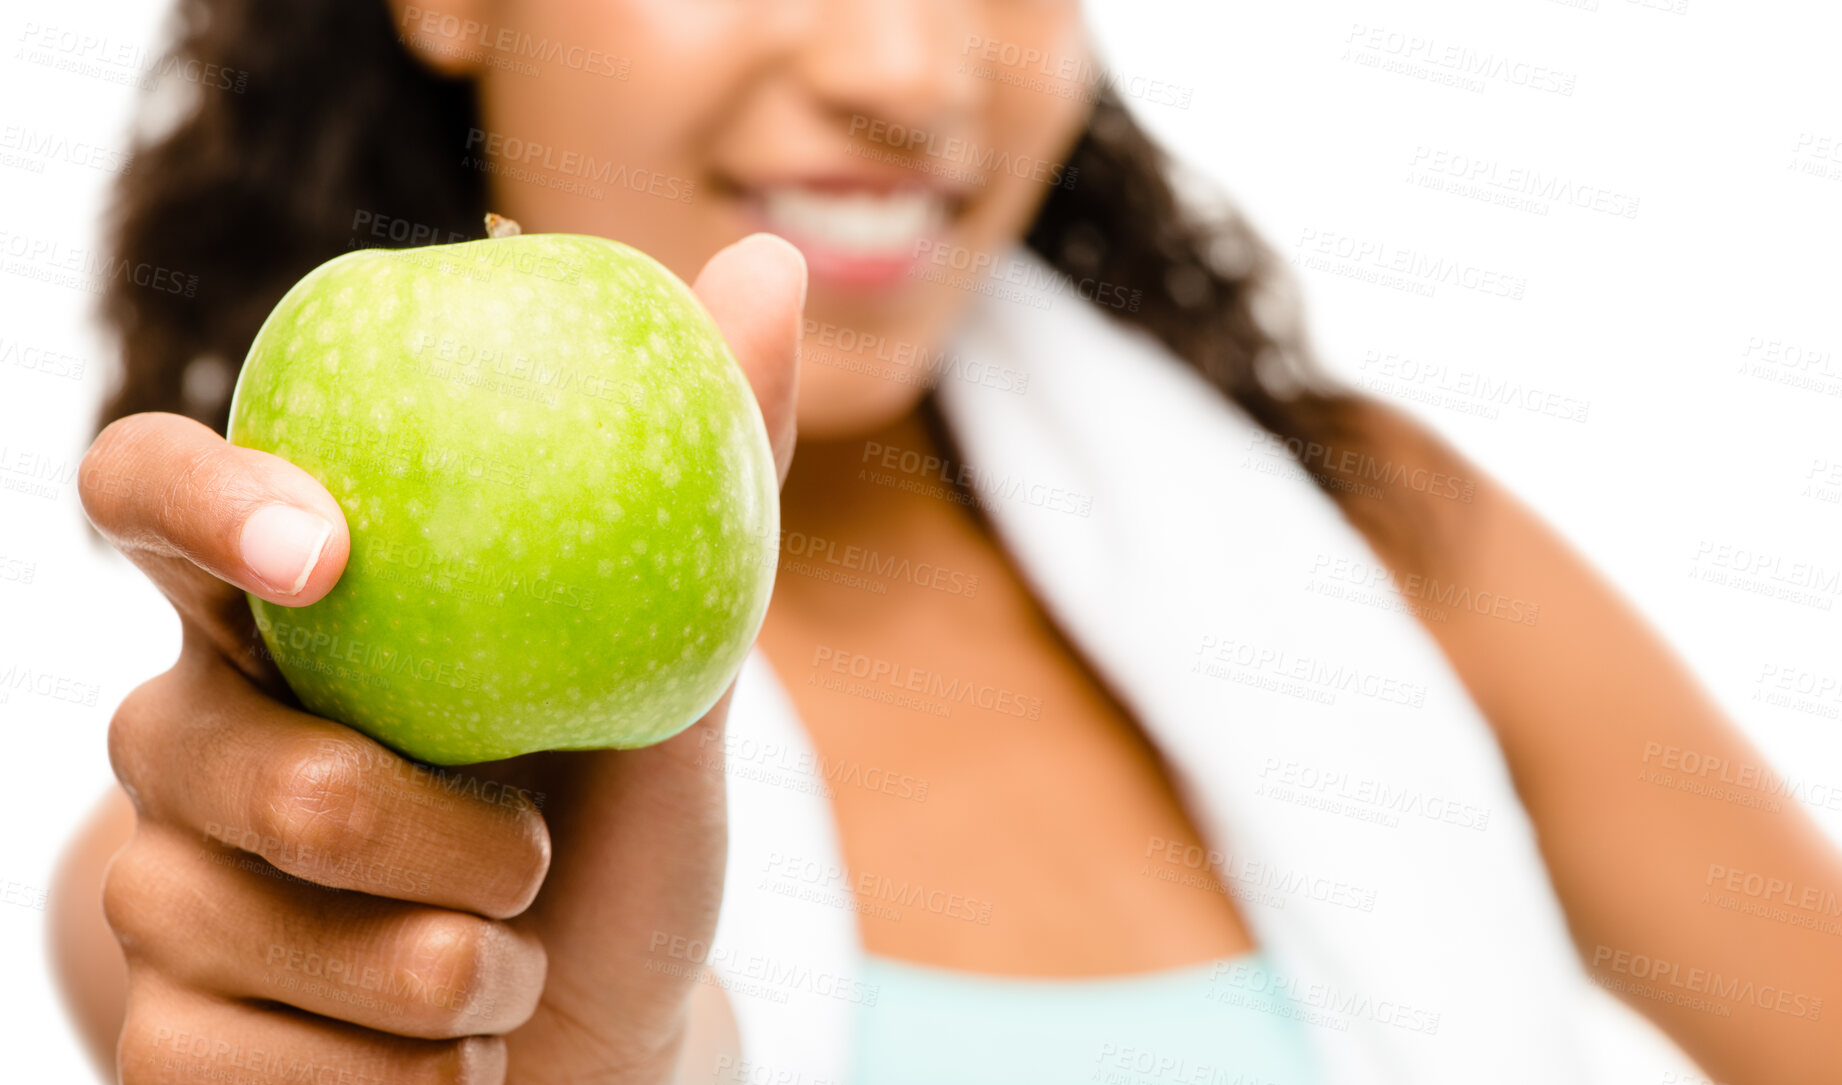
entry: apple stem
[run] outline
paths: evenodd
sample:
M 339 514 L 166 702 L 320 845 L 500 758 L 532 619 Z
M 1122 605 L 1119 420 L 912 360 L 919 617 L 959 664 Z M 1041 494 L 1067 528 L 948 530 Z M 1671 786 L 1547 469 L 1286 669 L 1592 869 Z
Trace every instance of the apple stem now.
M 488 237 L 493 239 L 517 236 L 522 232 L 520 225 L 515 220 L 493 213 L 488 213 L 485 217 L 485 223 Z

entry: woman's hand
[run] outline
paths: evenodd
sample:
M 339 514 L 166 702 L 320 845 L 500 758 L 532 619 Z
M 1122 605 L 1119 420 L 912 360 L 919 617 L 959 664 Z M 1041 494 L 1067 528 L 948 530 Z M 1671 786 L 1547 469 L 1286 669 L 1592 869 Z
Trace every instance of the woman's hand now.
M 228 445 L 207 428 L 173 415 L 123 418 L 98 437 L 81 470 L 82 500 L 96 526 L 153 578 L 181 615 L 184 647 L 176 667 L 130 694 L 115 716 L 108 741 L 113 766 L 136 811 L 137 828 L 104 877 L 104 908 L 129 963 L 129 994 L 117 1059 L 124 1085 L 195 1080 L 560 1083 L 669 1080 L 680 1059 L 698 968 L 670 956 L 670 947 L 711 937 L 720 901 L 726 834 L 722 776 L 697 765 L 697 746 L 721 738 L 729 696 L 684 735 L 643 751 L 535 755 L 458 772 L 417 767 L 353 730 L 290 708 L 240 593 L 299 607 L 323 597 L 342 573 L 351 542 L 337 503 L 308 475 L 277 457 Z M 713 257 L 695 286 L 749 377 L 769 427 L 782 479 L 790 461 L 804 267 L 781 241 L 749 239 Z

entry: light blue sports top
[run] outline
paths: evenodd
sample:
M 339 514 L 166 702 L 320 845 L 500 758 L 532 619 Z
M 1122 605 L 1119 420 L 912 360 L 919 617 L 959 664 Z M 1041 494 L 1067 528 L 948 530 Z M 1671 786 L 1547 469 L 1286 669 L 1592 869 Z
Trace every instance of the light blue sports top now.
M 863 978 L 876 997 L 857 1008 L 852 1085 L 1062 1085 L 1312 1085 L 1317 1081 L 1306 1026 L 1266 984 L 1248 978 L 1272 973 L 1258 948 L 1246 954 L 1182 968 L 1122 976 L 1072 980 L 1016 978 L 931 967 L 874 955 L 864 958 Z

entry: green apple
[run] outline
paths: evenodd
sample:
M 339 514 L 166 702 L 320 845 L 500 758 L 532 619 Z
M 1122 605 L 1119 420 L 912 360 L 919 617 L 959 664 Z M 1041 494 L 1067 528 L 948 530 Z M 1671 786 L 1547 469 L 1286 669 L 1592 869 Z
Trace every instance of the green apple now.
M 249 597 L 258 628 L 283 675 L 308 711 L 351 725 L 412 758 L 445 765 L 495 760 L 537 750 L 636 747 L 664 740 L 711 709 L 742 663 L 764 617 L 773 581 L 778 523 L 777 475 L 764 423 L 745 377 L 691 291 L 660 264 L 628 246 L 584 235 L 530 234 L 410 250 L 358 250 L 323 264 L 292 287 L 261 327 L 241 372 L 230 411 L 229 440 L 284 457 L 321 481 L 341 505 L 353 537 L 342 579 L 319 603 L 292 609 Z

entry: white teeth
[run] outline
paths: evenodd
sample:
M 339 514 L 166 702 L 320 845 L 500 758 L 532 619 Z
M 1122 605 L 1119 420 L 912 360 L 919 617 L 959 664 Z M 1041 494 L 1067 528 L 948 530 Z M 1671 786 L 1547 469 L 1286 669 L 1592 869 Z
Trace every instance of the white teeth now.
M 764 211 L 771 227 L 857 257 L 897 257 L 912 254 L 915 244 L 938 231 L 947 218 L 946 200 L 937 193 L 915 189 L 885 193 L 821 191 L 792 186 L 770 189 L 763 193 Z

